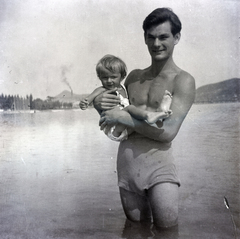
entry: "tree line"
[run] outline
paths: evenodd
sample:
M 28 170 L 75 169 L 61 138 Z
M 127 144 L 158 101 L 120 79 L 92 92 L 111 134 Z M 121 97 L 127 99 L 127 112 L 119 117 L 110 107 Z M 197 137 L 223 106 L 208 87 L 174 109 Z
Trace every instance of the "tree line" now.
M 35 99 L 34 100 L 32 94 L 28 95 L 24 97 L 17 95 L 7 95 L 1 94 L 0 97 L 0 109 L 5 110 L 9 110 L 13 111 L 18 110 L 40 110 L 59 109 L 63 109 L 61 108 L 67 109 L 72 108 L 73 104 L 72 103 L 56 101 L 52 97 L 48 97 L 45 101 L 39 98 Z

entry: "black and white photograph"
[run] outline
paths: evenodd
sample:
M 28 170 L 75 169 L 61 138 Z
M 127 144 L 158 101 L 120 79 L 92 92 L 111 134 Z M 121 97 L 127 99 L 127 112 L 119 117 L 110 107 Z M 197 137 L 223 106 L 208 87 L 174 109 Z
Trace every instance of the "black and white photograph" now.
M 240 21 L 240 0 L 31 0 L 0 0 L 0 239 L 240 239 Z

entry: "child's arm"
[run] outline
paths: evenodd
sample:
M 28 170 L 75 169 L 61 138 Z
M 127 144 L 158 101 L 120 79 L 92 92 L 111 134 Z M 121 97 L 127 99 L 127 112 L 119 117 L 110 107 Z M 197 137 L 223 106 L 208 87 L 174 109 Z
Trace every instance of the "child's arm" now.
M 105 88 L 101 86 L 101 87 L 96 88 L 92 93 L 85 98 L 86 99 L 81 100 L 79 105 L 82 110 L 84 110 L 88 108 L 88 105 L 92 103 L 96 96 L 97 96 L 107 90 Z
M 149 124 L 153 124 L 164 119 L 169 117 L 172 113 L 173 112 L 169 109 L 168 111 L 164 112 L 153 112 L 145 110 L 138 108 L 133 105 L 126 106 L 123 110 L 128 112 L 130 115 L 136 119 L 140 120 L 144 120 Z

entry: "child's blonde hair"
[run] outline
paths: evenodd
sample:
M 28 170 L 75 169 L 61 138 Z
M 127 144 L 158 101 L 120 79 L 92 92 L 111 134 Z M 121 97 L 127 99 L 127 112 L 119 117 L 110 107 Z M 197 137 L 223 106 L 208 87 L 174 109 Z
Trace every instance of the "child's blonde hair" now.
M 100 59 L 96 66 L 96 70 L 98 77 L 100 77 L 102 69 L 104 68 L 108 70 L 113 73 L 118 72 L 121 74 L 122 81 L 126 76 L 127 74 L 127 68 L 125 63 L 119 58 L 115 56 L 111 55 L 107 54 L 109 55 L 106 55 Z

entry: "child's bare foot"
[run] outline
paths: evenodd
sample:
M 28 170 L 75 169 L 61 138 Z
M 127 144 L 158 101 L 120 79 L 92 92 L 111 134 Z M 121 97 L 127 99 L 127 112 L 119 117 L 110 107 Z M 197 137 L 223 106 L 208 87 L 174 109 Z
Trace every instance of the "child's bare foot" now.
M 170 116 L 172 112 L 170 109 L 169 111 L 165 112 L 149 112 L 147 113 L 147 117 L 146 122 L 150 124 L 153 124 L 160 120 L 164 119 Z
M 170 108 L 172 101 L 172 96 L 170 92 L 166 90 L 165 89 L 165 93 L 163 97 L 162 101 L 160 105 L 160 111 L 167 112 L 171 109 Z

